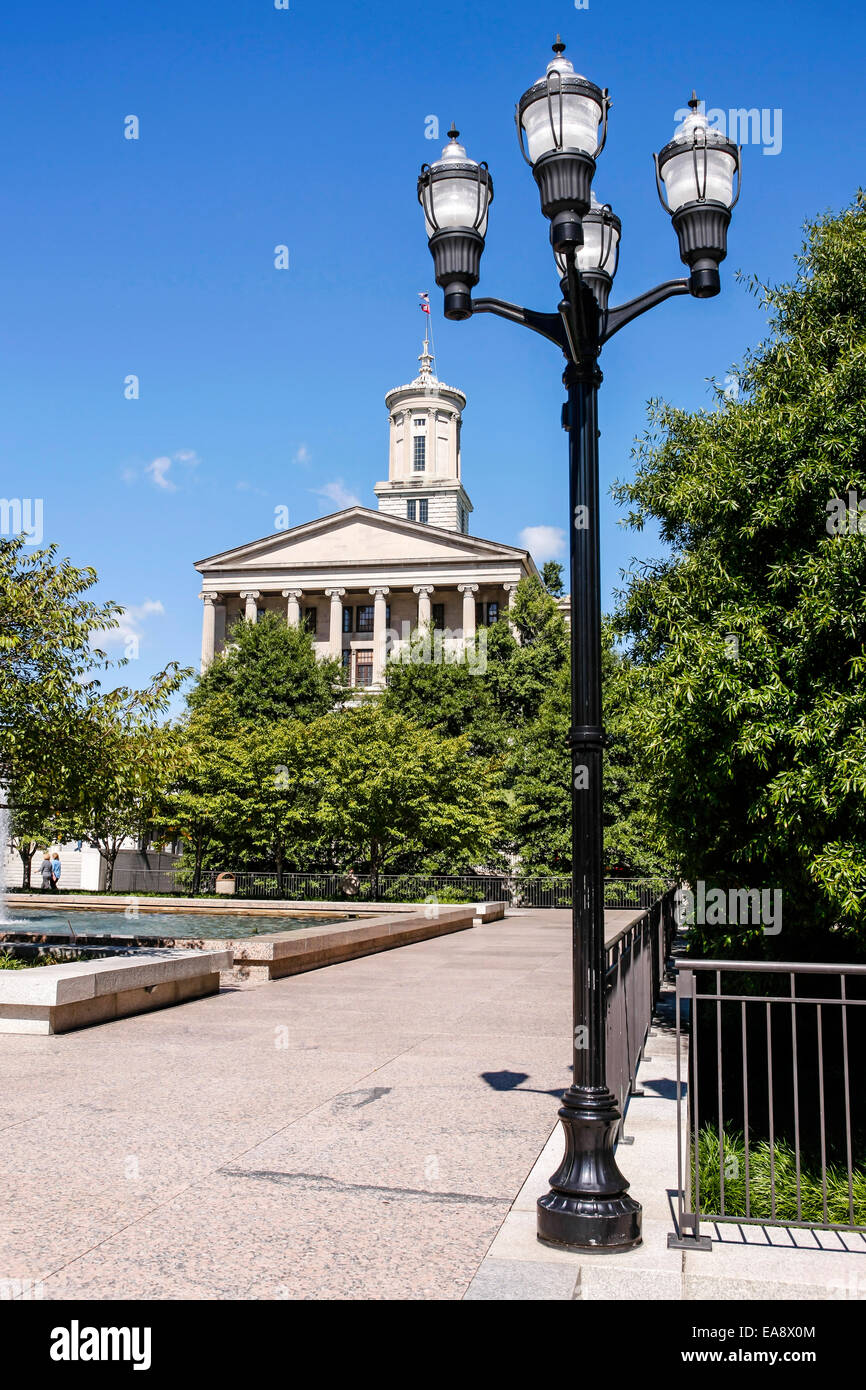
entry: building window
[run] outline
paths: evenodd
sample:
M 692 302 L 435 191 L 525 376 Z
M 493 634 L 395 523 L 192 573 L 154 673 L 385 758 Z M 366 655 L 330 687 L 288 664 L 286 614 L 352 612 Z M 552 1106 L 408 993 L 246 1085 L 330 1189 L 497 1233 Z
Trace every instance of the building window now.
M 419 523 L 428 524 L 429 508 L 429 504 L 428 499 L 424 498 L 425 499 L 418 499 L 418 518 Z
M 432 609 L 432 616 L 433 626 L 435 631 L 443 631 L 445 626 L 444 615 L 445 607 L 444 603 L 433 603 L 431 607 Z
M 355 652 L 355 668 L 356 672 L 355 681 L 355 686 L 371 686 L 373 679 L 373 649 L 360 649 Z
M 303 618 L 303 624 L 304 630 L 315 636 L 317 629 L 317 607 L 308 607 L 304 609 Z
M 495 601 L 485 603 L 476 603 L 475 607 L 476 615 L 476 626 L 491 626 L 498 620 L 499 614 L 499 603 Z
M 413 418 L 413 425 L 417 428 L 426 429 L 426 418 Z
M 374 629 L 374 605 L 362 605 L 357 608 L 357 622 L 356 631 L 360 633 L 372 633 Z
M 413 470 L 417 472 L 424 472 L 426 464 L 426 437 L 423 435 L 415 435 L 413 439 Z
M 341 652 L 342 668 L 347 680 L 350 680 L 351 676 L 351 661 L 352 653 L 350 649 L 346 648 Z
M 343 606 L 342 632 L 346 634 L 353 632 L 353 608 L 350 606 Z

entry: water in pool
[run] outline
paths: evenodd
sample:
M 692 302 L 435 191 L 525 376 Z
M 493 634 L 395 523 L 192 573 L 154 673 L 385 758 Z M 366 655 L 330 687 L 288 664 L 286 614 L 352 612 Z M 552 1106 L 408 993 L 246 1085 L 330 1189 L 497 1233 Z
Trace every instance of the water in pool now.
M 350 915 L 321 915 L 314 913 L 299 915 L 263 915 L 232 913 L 194 913 L 143 911 L 134 917 L 127 917 L 124 911 L 103 911 L 92 909 L 70 909 L 58 912 L 18 907 L 9 911 L 0 931 L 31 930 L 74 937 L 87 934 L 192 938 L 239 938 L 297 930 L 346 921 Z

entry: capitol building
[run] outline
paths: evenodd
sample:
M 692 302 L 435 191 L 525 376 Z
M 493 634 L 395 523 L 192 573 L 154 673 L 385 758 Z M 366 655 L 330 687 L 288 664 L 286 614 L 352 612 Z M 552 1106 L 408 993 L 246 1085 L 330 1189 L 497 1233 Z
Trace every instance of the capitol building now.
M 438 381 L 426 340 L 417 378 L 385 395 L 390 427 L 388 478 L 375 484 L 378 510 L 355 506 L 239 546 L 197 562 L 203 606 L 202 669 L 223 649 L 227 632 L 240 617 L 253 622 L 267 612 L 279 613 L 290 625 L 307 625 L 319 654 L 341 660 L 351 686 L 382 689 L 387 656 L 407 647 L 413 629 L 442 634 L 442 641 L 456 648 L 506 612 L 522 577 L 539 573 L 528 551 L 470 534 L 472 504 L 464 486 L 461 451 L 461 426 L 466 397 L 460 390 Z

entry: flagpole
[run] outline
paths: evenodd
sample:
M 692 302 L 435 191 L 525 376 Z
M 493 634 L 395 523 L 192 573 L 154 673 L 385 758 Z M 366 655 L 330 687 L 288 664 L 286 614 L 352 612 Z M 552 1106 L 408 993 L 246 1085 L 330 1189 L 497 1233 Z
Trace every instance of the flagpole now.
M 431 356 L 435 367 L 435 341 L 433 333 L 432 320 L 432 309 L 430 303 L 430 295 L 426 292 L 419 292 L 420 306 L 426 317 L 425 332 L 425 352 L 427 348 L 429 338 L 429 345 L 432 350 Z

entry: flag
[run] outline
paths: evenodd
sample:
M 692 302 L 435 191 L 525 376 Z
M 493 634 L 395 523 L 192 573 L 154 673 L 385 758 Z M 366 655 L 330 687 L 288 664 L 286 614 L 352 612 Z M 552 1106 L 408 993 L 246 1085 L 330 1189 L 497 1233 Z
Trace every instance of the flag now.
M 431 310 L 429 300 L 429 293 L 425 292 L 419 292 L 419 298 L 421 302 L 420 306 L 423 312 L 429 315 L 431 314 Z

